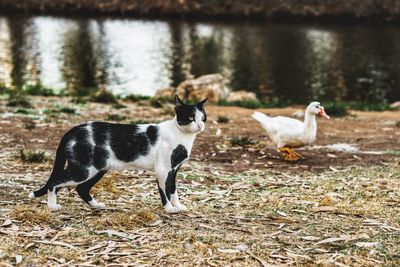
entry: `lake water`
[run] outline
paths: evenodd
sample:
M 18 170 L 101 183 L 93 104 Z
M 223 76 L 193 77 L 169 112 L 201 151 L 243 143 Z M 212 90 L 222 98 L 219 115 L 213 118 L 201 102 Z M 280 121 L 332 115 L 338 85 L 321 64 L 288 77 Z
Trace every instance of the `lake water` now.
M 65 17 L 0 15 L 0 83 L 19 87 L 28 83 L 39 83 L 58 90 L 65 89 L 72 93 L 81 94 L 104 87 L 118 94 L 134 94 L 153 95 L 157 89 L 178 85 L 183 80 L 205 74 L 220 73 L 225 76 L 228 86 L 234 90 L 244 89 L 256 92 L 263 101 L 275 101 L 283 104 L 298 103 L 304 104 L 310 100 L 335 101 L 392 102 L 400 99 L 400 28 L 388 25 L 373 26 L 367 25 L 274 24 L 263 22 L 193 22 L 174 20 L 152 20 L 132 19 Z

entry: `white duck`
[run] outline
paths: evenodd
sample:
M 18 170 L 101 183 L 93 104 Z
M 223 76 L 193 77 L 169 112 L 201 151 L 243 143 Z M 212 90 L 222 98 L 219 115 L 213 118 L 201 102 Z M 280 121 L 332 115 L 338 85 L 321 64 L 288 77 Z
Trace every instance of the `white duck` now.
M 260 112 L 256 112 L 251 116 L 256 120 L 257 120 L 266 131 L 268 136 L 275 145 L 276 143 L 278 150 L 286 154 L 284 159 L 290 161 L 295 161 L 301 158 L 299 154 L 293 151 L 293 148 L 309 145 L 315 141 L 317 132 L 317 128 L 316 115 L 329 119 L 330 118 L 326 113 L 324 109 L 319 102 L 311 102 L 305 110 L 305 117 L 304 122 L 292 118 L 280 116 L 274 117 L 270 117 Z

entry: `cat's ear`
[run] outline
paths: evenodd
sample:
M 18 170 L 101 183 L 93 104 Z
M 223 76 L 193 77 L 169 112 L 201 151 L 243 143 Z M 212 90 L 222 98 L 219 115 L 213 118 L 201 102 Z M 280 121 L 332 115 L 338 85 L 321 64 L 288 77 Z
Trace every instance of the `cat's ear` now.
M 179 95 L 175 95 L 174 100 L 175 108 L 179 107 L 184 106 L 184 104 L 178 96 Z
M 208 99 L 208 97 L 198 103 L 197 106 L 203 108 L 203 106 L 207 103 Z

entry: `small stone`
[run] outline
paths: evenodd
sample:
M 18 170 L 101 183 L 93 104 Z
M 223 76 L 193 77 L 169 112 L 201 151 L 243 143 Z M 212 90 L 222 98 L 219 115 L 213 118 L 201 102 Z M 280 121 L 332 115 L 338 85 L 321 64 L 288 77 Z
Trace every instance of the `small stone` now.
M 16 262 L 16 264 L 18 264 L 22 262 L 23 258 L 21 255 L 17 255 L 15 256 Z
M 5 220 L 1 226 L 4 227 L 8 226 L 12 224 L 12 221 L 8 219 L 6 220 Z
M 249 250 L 249 247 L 245 244 L 240 244 L 236 246 L 235 249 L 241 252 L 245 252 Z

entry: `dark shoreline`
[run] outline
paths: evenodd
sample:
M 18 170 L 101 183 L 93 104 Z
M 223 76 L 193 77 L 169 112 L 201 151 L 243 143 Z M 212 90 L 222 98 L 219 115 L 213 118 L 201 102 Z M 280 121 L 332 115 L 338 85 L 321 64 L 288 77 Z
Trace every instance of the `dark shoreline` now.
M 316 22 L 339 23 L 388 23 L 400 21 L 400 0 L 391 1 L 387 0 L 374 0 L 368 1 L 344 0 L 326 1 L 328 0 L 304 1 L 284 0 L 282 1 L 276 0 L 222 1 L 192 0 L 187 2 L 184 0 L 180 1 L 132 0 L 119 1 L 95 0 L 59 0 L 55 1 L 47 0 L 26 0 L 22 2 L 11 0 L 0 0 L 0 14 L 21 14 L 62 15 L 92 16 L 131 17 L 155 19 L 172 18 L 194 20 L 233 20 L 287 22 Z

